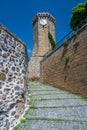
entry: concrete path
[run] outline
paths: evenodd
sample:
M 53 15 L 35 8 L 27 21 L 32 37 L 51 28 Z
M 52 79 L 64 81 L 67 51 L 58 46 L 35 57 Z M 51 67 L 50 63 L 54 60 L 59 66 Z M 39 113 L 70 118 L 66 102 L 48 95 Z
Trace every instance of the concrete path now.
M 37 82 L 31 82 L 33 83 L 29 83 L 29 94 L 30 94 L 28 103 L 30 104 L 30 108 L 29 109 L 26 113 L 25 118 L 26 116 L 26 122 L 22 124 L 22 126 L 20 130 L 22 130 L 22 128 L 25 130 L 87 130 L 87 99 L 85 99 L 80 96 L 78 96 L 74 94 L 69 93 L 69 92 L 58 89 L 51 86 L 42 84 Z

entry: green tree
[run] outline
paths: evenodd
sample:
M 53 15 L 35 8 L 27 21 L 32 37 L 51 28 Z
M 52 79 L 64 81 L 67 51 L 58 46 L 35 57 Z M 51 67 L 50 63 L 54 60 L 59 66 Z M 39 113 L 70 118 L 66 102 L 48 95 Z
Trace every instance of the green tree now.
M 83 3 L 80 3 L 75 7 L 72 9 L 72 15 L 70 21 L 70 25 L 73 30 L 76 30 L 76 28 L 78 25 L 82 25 L 85 18 L 87 18 L 87 0 Z
M 48 37 L 51 44 L 53 50 L 55 48 L 56 44 L 52 35 L 49 31 L 48 33 Z
M 87 9 L 87 0 L 86 0 L 85 5 L 86 11 Z

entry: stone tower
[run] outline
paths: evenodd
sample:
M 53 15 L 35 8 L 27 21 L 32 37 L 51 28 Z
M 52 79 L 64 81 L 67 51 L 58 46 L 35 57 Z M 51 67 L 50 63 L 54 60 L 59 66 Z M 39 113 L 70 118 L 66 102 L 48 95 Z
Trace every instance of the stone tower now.
M 52 48 L 50 42 L 49 43 L 48 32 L 50 32 L 51 33 L 54 39 L 55 39 L 55 19 L 50 13 L 44 12 L 40 12 L 42 13 L 37 13 L 33 19 L 32 24 L 33 24 L 34 36 L 34 45 L 33 49 L 32 56 L 30 59 L 29 64 L 29 78 L 31 78 L 35 76 L 40 77 L 40 62 L 46 53 L 50 51 Z

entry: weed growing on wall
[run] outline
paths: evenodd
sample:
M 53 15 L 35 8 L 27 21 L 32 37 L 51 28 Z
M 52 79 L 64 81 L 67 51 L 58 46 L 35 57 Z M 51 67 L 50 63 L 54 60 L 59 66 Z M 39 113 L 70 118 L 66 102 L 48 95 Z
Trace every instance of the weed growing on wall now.
M 67 65 L 70 59 L 70 56 L 68 54 L 65 58 L 66 61 L 65 62 L 66 66 Z
M 65 82 L 68 76 L 68 74 L 66 72 L 64 75 L 64 80 Z
M 65 48 L 66 47 L 68 46 L 68 40 L 65 40 L 63 44 Z
M 70 67 L 70 56 L 68 55 L 66 55 L 65 60 L 65 66 L 64 71 L 65 69 L 64 76 L 64 80 L 65 82 L 68 76 L 68 70 Z
M 79 39 L 78 39 L 74 42 L 73 46 L 74 50 L 77 50 L 77 48 L 79 44 Z
M 48 31 L 48 36 L 50 43 L 52 47 L 53 50 L 56 46 L 56 44 L 54 39 L 51 33 L 49 32 Z

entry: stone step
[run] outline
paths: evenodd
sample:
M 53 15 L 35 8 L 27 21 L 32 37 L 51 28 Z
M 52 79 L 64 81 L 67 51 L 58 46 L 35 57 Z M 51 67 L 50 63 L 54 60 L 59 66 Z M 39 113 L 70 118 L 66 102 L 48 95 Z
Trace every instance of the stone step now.
M 70 108 L 81 107 L 87 107 L 87 105 L 58 105 L 60 106 L 56 105 L 32 105 L 34 106 L 30 105 L 29 108 L 35 108 L 33 109 L 44 108 L 68 108 L 66 107 Z
M 52 86 L 40 84 L 36 85 L 29 85 L 29 88 L 53 88 L 57 89 L 57 88 Z
M 42 88 L 35 89 L 37 88 L 33 89 L 35 88 L 31 89 L 33 88 L 29 89 L 31 88 L 27 89 L 32 92 L 35 91 L 33 92 L 42 91 L 55 91 L 56 92 L 58 90 L 51 88 L 46 88 L 40 89 Z
M 37 116 L 25 116 L 25 119 L 28 120 L 43 120 L 56 121 L 68 121 L 79 122 L 83 121 L 81 122 L 86 122 L 87 124 L 87 118 L 83 119 L 85 118 L 76 119 L 66 118 L 56 118 L 50 117 L 52 118 L 48 117 L 43 116 L 45 117 Z
M 59 101 L 64 100 L 77 99 L 81 99 L 82 101 L 82 99 L 78 97 L 76 98 L 72 97 L 74 98 L 68 98 L 56 97 L 46 97 L 48 98 L 45 97 L 43 98 L 32 98 L 32 101 L 37 101 L 50 100 L 61 100 Z
M 34 98 L 38 98 L 36 99 L 41 98 L 52 98 L 50 97 L 56 98 L 54 97 L 59 98 L 74 98 L 72 97 L 77 98 L 79 97 L 76 95 L 73 96 L 72 94 L 67 94 L 61 93 L 63 94 L 57 93 L 59 94 L 53 93 L 55 94 L 49 94 L 49 91 L 47 96 L 46 94 L 45 96 L 45 92 L 44 95 L 41 95 L 37 94 L 39 95 L 34 95 Z
M 52 89 L 50 88 L 54 89 L 58 89 L 55 87 L 47 85 L 40 84 L 38 85 L 29 85 L 28 89 L 29 88 L 31 89 L 35 88 L 33 89 L 37 88 L 35 89 L 42 88 L 48 88 Z M 61 89 L 60 88 L 60 90 L 61 90 Z
M 51 91 L 36 91 L 38 92 L 34 91 L 32 92 L 31 90 L 30 93 L 32 93 L 33 96 L 42 95 L 47 95 L 52 94 L 50 95 L 59 94 L 68 94 L 68 92 L 64 92 L 54 91 L 49 90 Z
M 45 84 L 46 85 L 42 84 L 38 84 L 34 85 L 35 84 L 30 84 L 29 87 L 33 87 L 32 86 L 37 88 L 38 87 L 52 87 L 54 86 L 50 86 Z
M 37 120 L 33 119 L 28 119 L 26 123 L 26 128 L 24 123 L 23 125 L 22 123 L 22 128 L 24 128 L 24 130 L 87 130 L 87 122 L 84 122 L 80 121 L 80 122 L 65 120 L 58 120 L 60 119 L 56 120 L 49 120 L 47 119 L 43 120 L 35 119 Z
M 72 94 L 67 91 L 65 91 L 55 88 L 51 86 L 40 84 L 42 83 L 35 82 L 33 83 L 29 83 L 29 89 L 28 87 L 29 92 L 29 96 L 30 100 L 29 104 L 29 108 L 26 112 L 25 116 L 26 120 L 26 122 L 21 124 L 21 130 L 23 129 L 26 130 L 87 130 L 87 101 L 85 100 L 80 96 Z
M 39 108 L 31 108 L 29 109 L 29 113 L 26 114 L 29 116 L 37 116 L 42 117 L 53 118 L 57 118 L 62 119 L 60 118 L 65 118 L 73 120 L 76 120 L 74 119 L 78 120 L 83 119 L 81 118 L 87 119 L 87 106 L 79 106 L 75 107 L 74 106 L 70 107 L 63 107 L 59 108 L 61 107 L 55 108 L 46 108 L 48 107 L 42 108 L 37 107 Z M 83 110 L 84 108 L 84 112 Z
M 44 105 L 47 106 L 45 105 L 50 106 L 48 105 L 54 106 L 55 105 L 60 106 L 73 105 L 87 105 L 87 101 L 86 103 L 85 100 L 77 99 L 68 99 L 66 100 L 63 99 L 59 100 L 40 100 L 42 101 L 38 100 L 35 101 L 35 105 L 40 105 L 40 106 Z M 61 102 L 60 103 L 60 101 L 61 101 Z
M 36 86 L 40 85 L 45 86 L 52 86 L 50 85 L 45 83 L 37 82 L 38 83 L 34 82 L 29 82 L 29 85 L 33 85 Z

